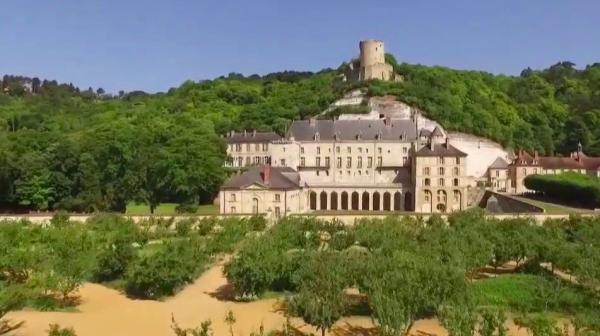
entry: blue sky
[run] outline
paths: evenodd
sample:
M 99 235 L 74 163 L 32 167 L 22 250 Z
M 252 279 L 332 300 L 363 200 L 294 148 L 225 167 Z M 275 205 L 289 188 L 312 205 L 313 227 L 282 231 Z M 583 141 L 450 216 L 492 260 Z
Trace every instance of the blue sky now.
M 248 74 L 290 70 L 317 70 L 327 67 L 334 67 L 356 55 L 359 39 L 376 38 L 385 40 L 387 51 L 393 53 L 399 61 L 489 71 L 495 73 L 518 74 L 524 67 L 543 68 L 562 60 L 571 60 L 579 66 L 600 61 L 600 0 L 453 0 L 421 1 L 332 0 L 88 0 L 0 0 L 0 74 L 19 74 L 70 82 L 81 87 L 102 87 L 109 91 L 142 89 L 151 92 L 166 90 L 187 80 L 209 79 L 232 72 Z

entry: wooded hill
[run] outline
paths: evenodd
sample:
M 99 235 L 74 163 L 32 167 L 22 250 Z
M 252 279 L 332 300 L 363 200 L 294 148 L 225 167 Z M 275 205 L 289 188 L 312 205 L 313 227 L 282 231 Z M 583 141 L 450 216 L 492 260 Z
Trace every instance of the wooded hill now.
M 461 71 L 440 67 L 398 64 L 390 54 L 386 58 L 405 79 L 402 83 L 373 82 L 348 84 L 339 81 L 339 70 L 326 69 L 319 72 L 285 72 L 245 77 L 239 74 L 198 82 L 188 81 L 166 93 L 148 94 L 141 91 L 111 95 L 100 89 L 81 90 L 70 84 L 17 76 L 4 76 L 0 88 L 0 205 L 13 211 L 19 207 L 38 209 L 59 208 L 77 211 L 110 210 L 123 211 L 127 203 L 134 200 L 156 205 L 162 202 L 210 202 L 227 174 L 221 166 L 226 154 L 221 135 L 232 129 L 274 130 L 283 133 L 292 120 L 315 115 L 349 90 L 359 87 L 366 88 L 369 95 L 395 95 L 405 102 L 425 110 L 428 117 L 438 121 L 446 128 L 486 136 L 510 148 L 522 148 L 547 153 L 569 153 L 581 141 L 587 154 L 600 155 L 600 62 L 578 71 L 573 63 L 563 62 L 541 71 L 524 70 L 520 76 L 505 76 L 473 71 Z

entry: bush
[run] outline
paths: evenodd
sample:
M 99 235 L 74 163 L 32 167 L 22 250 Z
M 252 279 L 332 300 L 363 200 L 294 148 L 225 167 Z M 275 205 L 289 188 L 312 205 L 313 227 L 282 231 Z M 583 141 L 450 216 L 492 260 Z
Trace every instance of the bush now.
M 187 236 L 191 232 L 193 227 L 195 223 L 195 219 L 187 218 L 180 220 L 176 222 L 175 226 L 175 230 L 176 230 L 178 236 L 183 237 Z
M 135 258 L 136 254 L 135 248 L 129 243 L 120 242 L 118 243 L 112 244 L 99 251 L 96 257 L 97 263 L 93 276 L 94 281 L 102 282 L 115 280 L 123 275 L 131 261 Z
M 175 211 L 180 214 L 194 214 L 198 212 L 199 208 L 198 204 L 190 203 L 183 203 L 176 206 Z
M 528 189 L 543 193 L 550 198 L 570 203 L 575 203 L 593 207 L 600 207 L 600 179 L 592 176 L 576 173 L 565 173 L 554 175 L 533 175 L 525 177 L 524 184 Z
M 70 328 L 62 328 L 57 324 L 51 324 L 48 331 L 48 336 L 76 336 L 74 329 Z
M 144 256 L 132 263 L 126 273 L 125 278 L 125 289 L 128 294 L 135 297 L 142 298 L 156 299 L 162 297 L 172 295 L 182 286 L 192 281 L 203 268 L 207 259 L 207 255 L 203 253 L 198 241 L 193 240 L 182 242 L 172 243 L 167 243 L 157 251 L 151 255 Z

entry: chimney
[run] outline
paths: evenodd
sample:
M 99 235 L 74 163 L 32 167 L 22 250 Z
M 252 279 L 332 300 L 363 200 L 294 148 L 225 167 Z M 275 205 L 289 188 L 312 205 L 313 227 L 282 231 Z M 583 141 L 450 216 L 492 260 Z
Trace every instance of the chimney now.
M 309 121 L 309 125 L 314 126 L 316 123 L 316 119 L 314 118 L 310 118 Z
M 254 137 L 256 137 L 256 132 L 257 134 L 256 130 L 253 130 L 252 135 Z
M 430 149 L 431 150 L 433 151 L 434 149 L 435 143 L 433 139 L 433 137 L 430 137 L 429 141 Z
M 248 136 L 247 135 L 247 131 L 245 129 L 244 131 L 244 137 Z
M 271 168 L 270 164 L 268 164 L 263 166 L 263 170 L 262 175 L 264 184 L 268 185 L 270 184 L 271 176 Z
M 539 155 L 539 154 L 537 150 L 535 150 L 534 153 L 534 158 L 537 162 Z
M 231 132 L 231 136 L 235 135 L 235 131 L 233 129 Z
M 388 127 L 392 126 L 391 125 L 391 118 L 390 116 L 386 116 L 384 119 L 384 124 Z
M 445 145 L 447 149 L 448 149 L 450 145 L 449 139 L 450 138 L 446 137 Z

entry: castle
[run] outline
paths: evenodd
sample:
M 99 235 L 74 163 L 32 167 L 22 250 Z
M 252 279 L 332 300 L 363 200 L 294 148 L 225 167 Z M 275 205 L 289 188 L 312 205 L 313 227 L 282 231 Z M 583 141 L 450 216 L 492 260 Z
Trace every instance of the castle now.
M 478 204 L 485 188 L 497 192 L 519 194 L 529 192 L 524 184 L 524 177 L 535 174 L 554 174 L 570 171 L 600 176 L 600 158 L 586 157 L 581 146 L 568 157 L 545 157 L 520 151 L 514 156 L 503 150 L 481 148 L 481 139 L 474 141 L 454 136 L 454 140 L 435 122 L 425 118 L 417 111 L 382 97 L 369 99 L 370 113 L 362 115 L 340 115 L 337 120 L 323 120 L 315 119 L 294 121 L 284 136 L 271 132 L 230 132 L 226 138 L 228 159 L 226 166 L 238 171 L 222 185 L 219 195 L 220 214 L 263 214 L 273 218 L 318 211 L 412 212 L 425 213 L 443 213 L 459 211 Z M 347 80 L 396 80 L 392 65 L 386 64 L 383 41 L 368 40 L 360 42 L 360 59 L 352 63 L 345 74 Z M 364 98 L 360 94 L 352 93 L 331 105 L 336 106 L 361 104 Z
M 396 79 L 396 75 L 391 64 L 386 64 L 384 42 L 377 40 L 364 40 L 359 43 L 360 55 L 358 58 L 351 61 L 344 73 L 344 80 L 349 81 L 382 80 L 387 81 Z

